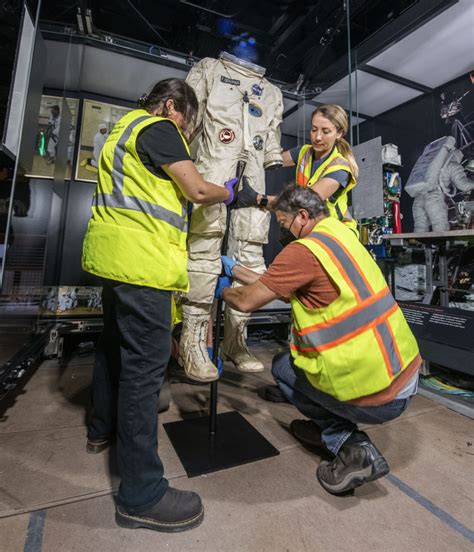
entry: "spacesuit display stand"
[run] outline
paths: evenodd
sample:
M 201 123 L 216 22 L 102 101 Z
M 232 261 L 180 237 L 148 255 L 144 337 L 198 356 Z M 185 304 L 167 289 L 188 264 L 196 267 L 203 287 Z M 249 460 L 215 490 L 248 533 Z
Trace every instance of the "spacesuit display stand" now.
M 188 476 L 192 477 L 252 462 L 274 456 L 279 455 L 279 451 L 264 437 L 237 411 L 228 412 L 217 415 L 218 387 L 218 380 L 210 382 L 210 411 L 208 417 L 200 417 L 164 424 L 165 430 Z M 223 301 L 221 296 L 217 302 L 212 361 L 217 369 L 222 323 Z M 227 206 L 227 221 L 221 248 L 221 254 L 226 256 L 228 248 L 231 209 Z M 239 185 L 245 169 L 245 162 L 239 160 L 237 164 L 236 175 L 239 180 Z

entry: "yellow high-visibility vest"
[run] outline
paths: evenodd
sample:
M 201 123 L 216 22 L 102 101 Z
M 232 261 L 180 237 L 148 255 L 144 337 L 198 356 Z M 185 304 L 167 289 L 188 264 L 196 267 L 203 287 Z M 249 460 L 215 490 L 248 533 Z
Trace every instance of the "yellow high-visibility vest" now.
M 179 188 L 173 181 L 158 177 L 147 169 L 140 160 L 136 147 L 138 136 L 143 129 L 162 120 L 173 121 L 150 115 L 146 110 L 136 109 L 123 116 L 115 126 L 104 144 L 99 160 L 98 183 L 92 206 L 92 214 L 84 241 L 82 261 L 83 269 L 98 276 L 123 282 L 166 290 L 188 291 L 186 240 L 187 232 L 187 203 Z M 190 153 L 185 138 L 179 133 L 188 152 Z
M 348 227 L 332 217 L 327 217 L 316 224 L 310 235 L 298 241 L 315 255 L 339 291 L 339 297 L 326 307 L 311 309 L 302 304 L 294 294 L 291 300 L 293 323 L 291 342 L 291 352 L 296 366 L 304 370 L 309 381 L 315 388 L 342 401 L 347 401 L 370 395 L 386 389 L 409 365 L 419 354 L 417 343 L 400 309 L 389 290 L 383 275 L 367 250 Z
M 331 173 L 342 169 L 348 172 L 350 176 L 348 184 L 343 188 L 342 187 L 336 192 L 336 196 L 334 200 L 326 199 L 326 204 L 329 210 L 330 215 L 344 223 L 357 232 L 357 222 L 352 217 L 348 209 L 348 192 L 356 186 L 356 179 L 351 170 L 349 163 L 335 146 L 330 154 L 316 170 L 312 175 L 313 153 L 312 145 L 306 144 L 300 150 L 296 167 L 296 183 L 301 186 L 308 187 L 312 187 L 316 182 L 325 177 L 330 177 Z

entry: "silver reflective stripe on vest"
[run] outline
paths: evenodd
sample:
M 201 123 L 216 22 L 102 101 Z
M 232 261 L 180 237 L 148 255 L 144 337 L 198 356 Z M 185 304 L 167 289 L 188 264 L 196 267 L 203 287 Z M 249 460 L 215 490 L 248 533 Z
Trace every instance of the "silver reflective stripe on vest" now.
M 320 347 L 327 345 L 348 335 L 359 330 L 362 332 L 367 325 L 384 315 L 395 303 L 394 299 L 388 291 L 387 294 L 379 299 L 375 302 L 368 305 L 349 317 L 341 321 L 305 334 L 306 335 L 294 335 L 295 341 L 299 349 L 311 348 L 316 350 Z
M 326 245 L 337 259 L 351 281 L 356 288 L 362 300 L 367 299 L 373 295 L 365 283 L 356 267 L 355 267 L 353 262 L 337 241 L 327 235 L 316 232 L 309 234 L 308 238 L 314 238 Z
M 151 118 L 151 116 L 143 116 L 131 122 L 122 134 L 115 147 L 114 153 L 112 176 L 114 185 L 113 194 L 116 195 L 121 195 L 123 191 L 124 181 L 124 173 L 123 171 L 124 159 L 126 151 L 125 145 L 133 132 L 134 128 L 146 120 Z
M 133 196 L 123 194 L 124 182 L 124 160 L 126 152 L 125 144 L 129 139 L 135 127 L 151 117 L 152 116 L 142 116 L 130 123 L 128 127 L 124 130 L 115 147 L 114 152 L 112 175 L 113 185 L 113 189 L 111 194 L 97 193 L 94 199 L 93 203 L 97 206 L 130 210 L 144 213 L 158 220 L 163 221 L 183 232 L 187 232 L 186 215 L 186 202 L 184 198 L 180 198 L 182 209 L 181 215 L 164 207 Z
M 388 355 L 393 375 L 397 375 L 402 369 L 400 362 L 395 350 L 393 340 L 390 333 L 386 322 L 380 324 L 376 327 L 376 331 L 378 331 L 384 345 L 386 351 Z
M 142 199 L 131 196 L 112 194 L 98 194 L 95 198 L 95 205 L 110 208 L 125 209 L 144 213 L 158 220 L 163 221 L 184 232 L 188 231 L 185 219 L 185 208 L 183 207 L 182 216 L 159 205 L 148 202 Z
M 309 148 L 307 152 L 304 155 L 299 165 L 299 171 L 304 177 L 304 169 L 309 156 L 312 155 L 312 148 Z

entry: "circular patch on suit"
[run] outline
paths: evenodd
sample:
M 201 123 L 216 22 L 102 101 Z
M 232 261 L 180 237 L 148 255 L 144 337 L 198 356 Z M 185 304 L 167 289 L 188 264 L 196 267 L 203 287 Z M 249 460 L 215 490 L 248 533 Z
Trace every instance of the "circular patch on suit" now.
M 262 137 L 263 136 L 257 135 L 253 138 L 253 144 L 255 148 L 255 149 L 259 151 L 263 149 L 263 146 L 264 142 Z
M 253 103 L 249 103 L 248 109 L 251 116 L 257 117 L 261 117 L 262 115 L 262 109 L 257 105 Z
M 252 85 L 252 90 L 253 94 L 257 96 L 261 96 L 263 92 L 263 88 L 257 83 L 256 83 Z
M 222 143 L 227 144 L 231 143 L 235 138 L 235 134 L 233 130 L 228 128 L 225 128 L 221 130 L 219 134 L 219 138 Z

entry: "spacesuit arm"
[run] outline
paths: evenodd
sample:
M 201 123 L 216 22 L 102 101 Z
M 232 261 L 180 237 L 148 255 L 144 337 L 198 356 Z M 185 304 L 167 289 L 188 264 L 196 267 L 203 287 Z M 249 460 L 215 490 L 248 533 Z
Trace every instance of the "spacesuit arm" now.
M 283 108 L 283 99 L 281 91 L 275 87 L 275 91 L 277 95 L 277 99 L 275 105 L 274 115 L 269 125 L 265 143 L 264 160 L 264 168 L 266 169 L 280 167 L 283 162 L 281 151 L 282 151 L 281 144 L 281 131 L 280 127 L 282 122 Z
M 470 191 L 474 189 L 474 182 L 467 177 L 463 168 L 461 164 L 457 163 L 450 163 L 446 170 L 446 175 L 451 183 L 461 192 L 466 192 Z

